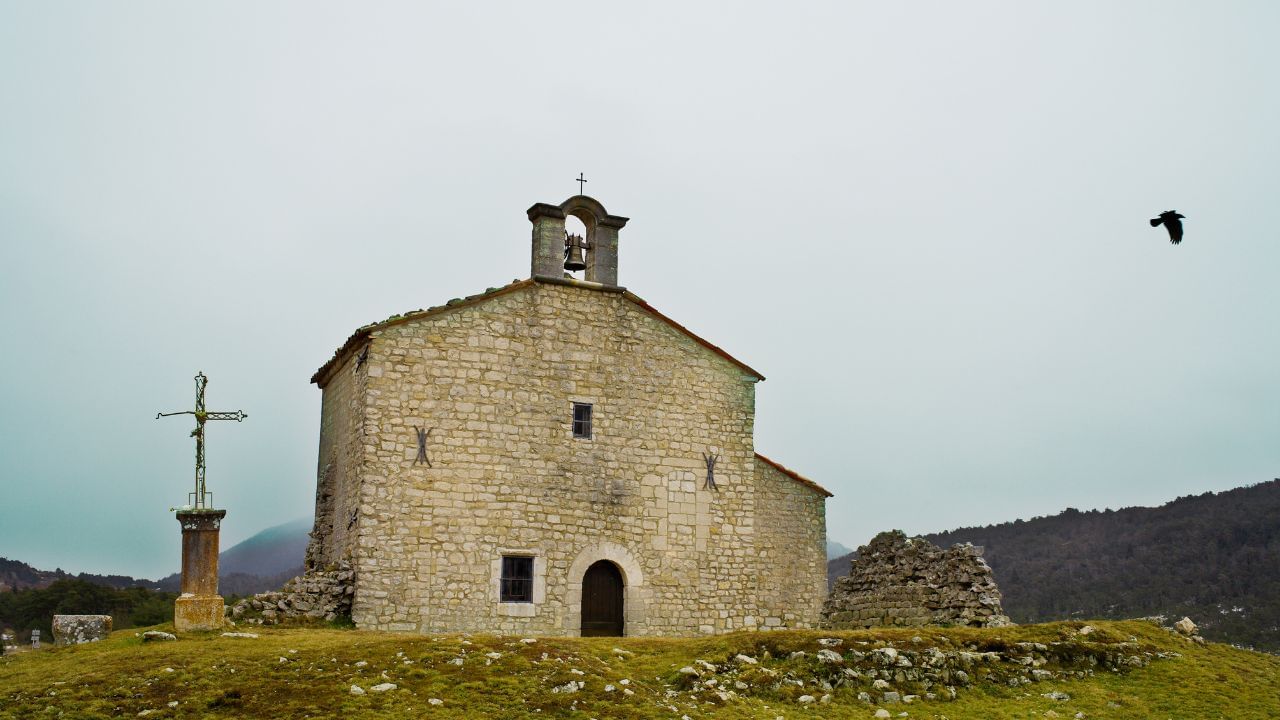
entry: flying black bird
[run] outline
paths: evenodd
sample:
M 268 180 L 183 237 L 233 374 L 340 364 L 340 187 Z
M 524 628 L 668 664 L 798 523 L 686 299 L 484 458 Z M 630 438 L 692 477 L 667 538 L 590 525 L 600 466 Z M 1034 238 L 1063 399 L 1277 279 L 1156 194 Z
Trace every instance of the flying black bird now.
M 1176 245 L 1182 241 L 1183 231 L 1181 220 L 1186 217 L 1174 211 L 1170 210 L 1162 213 L 1156 218 L 1150 220 L 1150 226 L 1155 227 L 1164 224 L 1169 234 L 1171 243 Z

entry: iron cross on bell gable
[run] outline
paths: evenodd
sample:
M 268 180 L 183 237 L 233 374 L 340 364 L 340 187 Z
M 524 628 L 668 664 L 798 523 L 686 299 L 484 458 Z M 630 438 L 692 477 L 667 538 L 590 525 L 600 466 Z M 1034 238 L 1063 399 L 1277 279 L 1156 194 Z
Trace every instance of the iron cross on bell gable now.
M 188 496 L 192 498 L 191 507 L 197 509 L 211 507 L 211 493 L 206 491 L 205 474 L 204 428 L 206 420 L 234 420 L 241 423 L 248 415 L 239 410 L 233 412 L 207 411 L 205 407 L 205 389 L 209 379 L 199 370 L 195 378 L 197 390 L 196 395 L 196 406 L 194 411 L 182 411 L 170 413 L 157 413 L 156 418 L 186 414 L 195 415 L 196 427 L 190 434 L 196 441 L 195 491 Z

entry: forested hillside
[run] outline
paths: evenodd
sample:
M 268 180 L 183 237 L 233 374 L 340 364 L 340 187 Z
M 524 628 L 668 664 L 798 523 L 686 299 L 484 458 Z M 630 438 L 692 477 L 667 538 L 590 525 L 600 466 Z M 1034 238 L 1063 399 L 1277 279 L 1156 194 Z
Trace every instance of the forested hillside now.
M 1125 618 L 1159 614 L 1192 616 L 1207 638 L 1280 652 L 1280 480 L 1228 491 L 1183 497 L 1159 507 L 1085 512 L 1069 508 L 1058 515 L 983 527 L 964 528 L 925 537 L 943 547 L 962 541 L 982 546 L 1004 596 L 1004 608 L 1009 616 L 1019 623 L 1076 618 Z M 830 562 L 829 577 L 848 574 L 848 556 Z
M 43 587 L 30 587 L 19 590 L 0 592 L 0 627 L 15 630 L 20 641 L 28 643 L 31 629 L 40 629 L 46 642 L 53 642 L 51 624 L 54 614 L 104 614 L 113 616 L 114 628 L 119 629 L 157 624 L 172 620 L 176 593 L 156 592 L 144 587 L 115 588 L 83 579 L 63 578 Z

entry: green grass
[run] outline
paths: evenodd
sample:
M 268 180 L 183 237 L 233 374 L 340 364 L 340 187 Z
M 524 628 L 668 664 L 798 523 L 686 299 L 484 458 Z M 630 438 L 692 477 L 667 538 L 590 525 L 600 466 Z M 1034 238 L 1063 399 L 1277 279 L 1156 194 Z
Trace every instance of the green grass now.
M 739 653 L 761 658 L 764 666 L 805 679 L 806 660 L 786 660 L 792 650 L 816 651 L 818 637 L 840 637 L 846 649 L 858 643 L 883 641 L 900 648 L 936 646 L 998 649 L 1019 642 L 1052 642 L 1069 636 L 1083 623 L 1058 623 L 998 629 L 929 628 L 898 630 L 745 633 L 693 639 L 541 638 L 529 645 L 511 637 L 450 635 L 422 636 L 336 629 L 263 628 L 258 639 L 223 638 L 216 634 L 190 634 L 175 642 L 143 643 L 133 629 L 118 632 L 105 642 L 0 657 L 0 718 L 131 718 L 148 709 L 150 718 L 542 718 L 607 719 L 754 718 L 871 718 L 876 707 L 857 700 L 858 688 L 835 688 L 830 704 L 801 706 L 795 699 L 802 693 L 822 696 L 821 688 L 771 684 L 753 667 L 737 676 L 751 685 L 727 702 L 704 691 L 690 697 L 678 669 L 700 659 L 719 664 Z M 883 706 L 896 717 L 974 719 L 1072 717 L 1080 711 L 1088 718 L 1280 718 L 1280 658 L 1214 644 L 1200 646 L 1143 621 L 1095 622 L 1097 643 L 1135 642 L 1145 650 L 1180 654 L 1125 673 L 1102 672 L 1081 680 L 1043 682 L 1017 687 L 980 682 L 959 690 L 958 698 Z M 396 683 L 398 690 L 355 696 L 349 692 L 353 683 L 365 689 L 382 682 Z M 572 680 L 586 683 L 579 693 L 551 692 Z M 1056 701 L 1041 696 L 1054 689 L 1070 694 L 1070 701 Z

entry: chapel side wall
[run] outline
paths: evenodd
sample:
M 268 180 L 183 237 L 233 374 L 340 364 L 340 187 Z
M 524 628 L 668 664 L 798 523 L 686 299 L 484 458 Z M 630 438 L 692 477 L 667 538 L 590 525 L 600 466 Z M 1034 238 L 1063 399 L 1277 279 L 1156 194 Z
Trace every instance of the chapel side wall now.
M 614 558 L 627 576 L 627 634 L 690 635 L 757 626 L 755 565 L 756 493 L 753 435 L 755 379 L 617 293 L 541 283 L 478 303 L 379 329 L 368 362 L 367 416 L 371 435 L 365 464 L 355 619 L 358 627 L 429 632 L 468 630 L 537 634 L 577 634 L 581 572 L 593 558 Z M 498 574 L 503 553 L 535 556 L 534 603 L 498 603 Z M 593 403 L 595 437 L 588 441 L 571 437 L 571 402 Z M 704 488 L 704 453 L 716 448 L 718 492 Z M 431 467 L 418 462 L 415 426 L 432 429 L 428 444 Z
M 757 539 L 760 603 L 765 627 L 809 628 L 818 626 L 827 591 L 826 566 L 825 497 L 764 462 L 757 461 L 755 473 L 759 511 Z
M 353 372 L 354 357 L 350 357 L 333 370 L 322 390 L 320 439 L 317 468 L 317 486 L 315 519 L 306 556 L 307 569 L 322 569 L 350 556 L 355 544 L 359 486 L 359 471 L 363 440 L 362 421 L 365 379 L 363 373 Z

